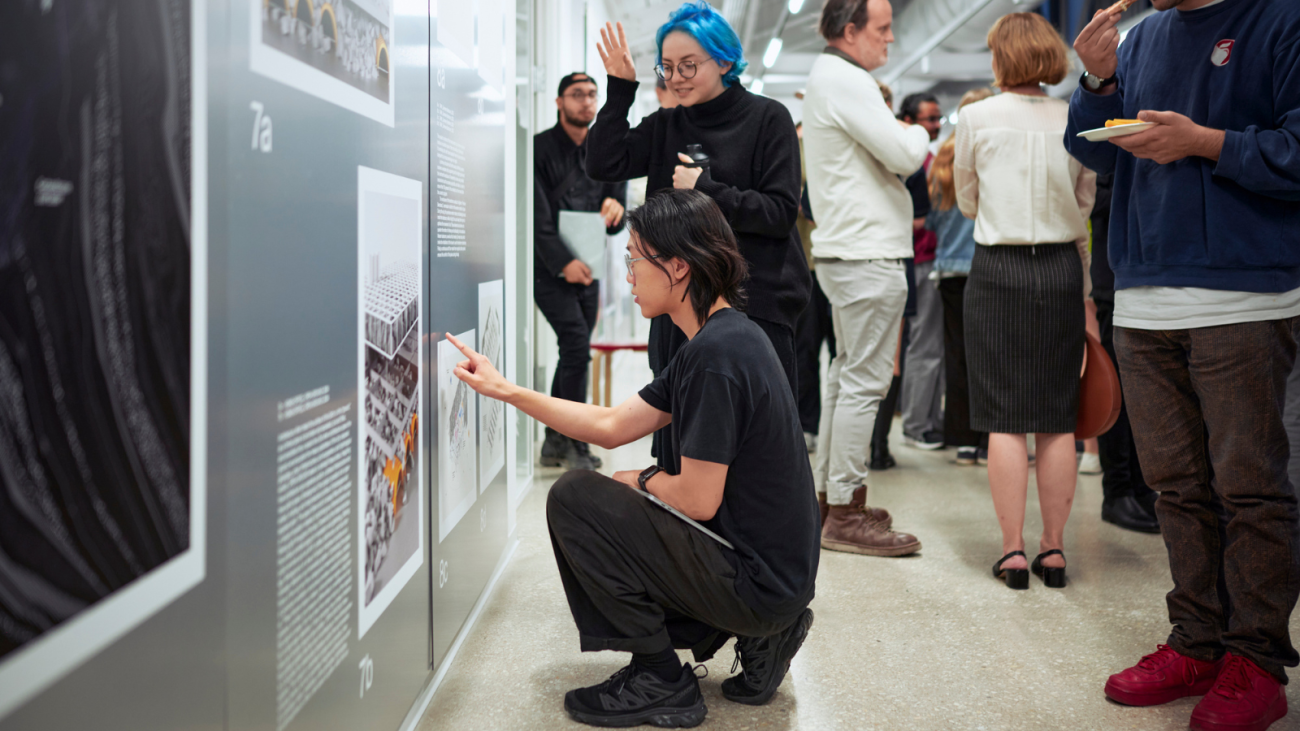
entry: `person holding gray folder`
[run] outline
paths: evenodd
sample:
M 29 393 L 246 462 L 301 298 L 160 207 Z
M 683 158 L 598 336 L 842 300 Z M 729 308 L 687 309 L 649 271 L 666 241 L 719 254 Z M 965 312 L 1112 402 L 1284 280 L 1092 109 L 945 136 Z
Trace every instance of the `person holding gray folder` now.
M 578 402 L 586 401 L 591 335 L 596 324 L 599 289 L 597 278 L 603 270 L 605 236 L 622 230 L 627 183 L 598 183 L 585 174 L 587 130 L 597 111 L 597 85 L 586 73 L 572 73 L 561 79 L 557 98 L 558 124 L 535 136 L 534 217 L 534 300 L 557 336 L 560 356 L 552 382 L 551 396 Z M 586 445 L 547 428 L 541 456 L 542 466 L 565 466 L 571 469 L 596 469 L 602 466 Z

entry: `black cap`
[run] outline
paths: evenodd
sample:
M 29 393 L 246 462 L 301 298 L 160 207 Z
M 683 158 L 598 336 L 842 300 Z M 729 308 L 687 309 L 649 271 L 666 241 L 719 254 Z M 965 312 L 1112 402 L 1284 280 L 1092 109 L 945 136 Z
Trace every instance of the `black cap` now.
M 577 83 L 589 83 L 596 84 L 595 80 L 587 74 L 582 72 L 574 72 L 562 78 L 559 84 L 558 96 L 563 96 L 567 88 Z

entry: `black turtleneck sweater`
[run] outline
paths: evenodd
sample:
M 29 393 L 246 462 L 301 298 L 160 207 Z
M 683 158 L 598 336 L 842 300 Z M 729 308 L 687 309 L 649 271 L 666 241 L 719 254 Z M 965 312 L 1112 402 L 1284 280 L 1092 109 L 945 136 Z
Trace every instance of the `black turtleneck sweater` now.
M 795 320 L 810 299 L 811 279 L 795 224 L 800 200 L 800 157 L 796 131 L 788 110 L 779 102 L 752 94 L 739 85 L 733 85 L 713 100 L 693 106 L 659 110 L 645 118 L 636 128 L 630 128 L 628 117 L 639 83 L 609 76 L 606 101 L 588 135 L 586 165 L 591 179 L 613 182 L 648 176 L 647 193 L 672 187 L 673 172 L 688 144 L 699 144 L 710 159 L 710 169 L 697 180 L 696 188 L 715 200 L 730 223 L 749 268 L 747 315 L 794 328 Z

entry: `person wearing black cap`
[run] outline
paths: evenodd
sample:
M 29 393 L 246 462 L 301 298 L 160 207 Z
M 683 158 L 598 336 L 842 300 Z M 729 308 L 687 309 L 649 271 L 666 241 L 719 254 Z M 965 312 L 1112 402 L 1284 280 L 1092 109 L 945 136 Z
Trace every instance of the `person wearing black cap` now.
M 534 215 L 535 262 L 534 301 L 555 332 L 559 347 L 559 359 L 552 383 L 551 396 L 581 403 L 586 400 L 591 335 L 596 324 L 599 290 L 596 273 L 574 255 L 559 233 L 560 210 L 598 212 L 604 217 L 608 234 L 617 233 L 622 227 L 626 193 L 626 183 L 599 183 L 585 174 L 586 138 L 597 109 L 597 85 L 592 78 L 581 72 L 566 75 L 558 85 L 558 125 L 535 136 Z M 588 446 L 547 428 L 540 461 L 545 466 L 565 466 L 571 469 L 598 469 L 601 461 L 590 453 Z

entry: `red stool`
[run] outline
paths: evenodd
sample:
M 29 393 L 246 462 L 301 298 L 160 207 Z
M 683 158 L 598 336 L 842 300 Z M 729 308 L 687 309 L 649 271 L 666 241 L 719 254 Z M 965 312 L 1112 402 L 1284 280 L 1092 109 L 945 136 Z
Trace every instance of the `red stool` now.
M 638 352 L 647 352 L 648 345 L 644 343 L 627 342 L 625 343 L 592 343 L 591 348 L 594 352 L 592 363 L 592 403 L 598 405 L 611 406 L 612 356 L 614 352 L 624 350 Z M 601 374 L 602 360 L 604 377 L 603 405 L 601 401 Z

